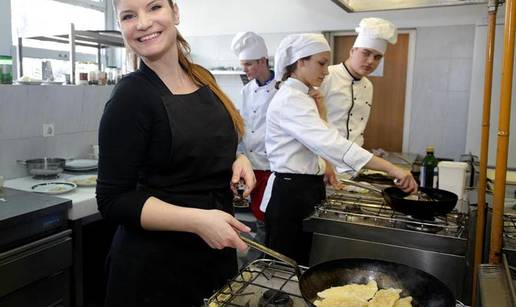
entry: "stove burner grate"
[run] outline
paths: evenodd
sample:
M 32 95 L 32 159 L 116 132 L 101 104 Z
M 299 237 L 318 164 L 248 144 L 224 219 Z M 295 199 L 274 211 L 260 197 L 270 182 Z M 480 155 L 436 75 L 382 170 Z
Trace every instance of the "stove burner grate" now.
M 265 291 L 261 297 L 259 301 L 258 307 L 292 307 L 293 305 L 293 301 L 291 297 L 286 293 L 282 291 L 272 289 L 268 289 L 270 290 Z
M 325 202 L 316 208 L 316 212 L 313 218 L 320 218 L 352 223 L 408 230 L 448 236 L 453 237 L 462 237 L 466 229 L 466 224 L 468 219 L 467 214 L 456 212 L 455 211 L 443 216 L 438 216 L 430 220 L 426 220 L 416 219 L 393 210 L 384 202 L 379 202 L 374 199 L 369 199 L 362 196 L 347 192 L 337 192 L 328 196 Z
M 233 278 L 210 298 L 204 300 L 204 306 L 207 307 L 215 306 L 220 307 L 230 306 L 249 307 L 255 306 L 272 307 L 308 307 L 300 292 L 297 277 L 293 268 L 286 264 L 276 260 L 268 259 L 259 259 L 252 262 L 245 267 L 241 269 L 239 274 Z M 306 267 L 301 267 L 302 272 L 306 270 Z

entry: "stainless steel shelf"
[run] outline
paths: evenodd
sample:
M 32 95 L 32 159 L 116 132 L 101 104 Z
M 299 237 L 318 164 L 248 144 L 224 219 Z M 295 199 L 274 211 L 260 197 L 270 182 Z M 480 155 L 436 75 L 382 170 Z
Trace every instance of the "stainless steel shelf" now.
M 123 37 L 119 31 L 109 30 L 75 30 L 75 26 L 71 22 L 68 34 L 53 35 L 45 36 L 21 37 L 18 38 L 17 54 L 18 78 L 23 77 L 23 40 L 27 39 L 54 42 L 64 44 L 68 44 L 69 57 L 71 72 L 70 70 L 71 83 L 75 85 L 75 68 L 76 46 L 81 46 L 95 48 L 97 49 L 97 60 L 100 71 L 101 69 L 101 50 L 108 47 L 124 47 Z

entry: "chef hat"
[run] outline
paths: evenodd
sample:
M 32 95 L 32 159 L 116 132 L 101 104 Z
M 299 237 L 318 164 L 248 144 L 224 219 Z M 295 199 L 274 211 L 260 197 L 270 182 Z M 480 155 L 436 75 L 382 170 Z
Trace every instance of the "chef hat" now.
M 234 37 L 231 44 L 231 48 L 240 60 L 256 60 L 264 57 L 267 58 L 267 48 L 264 39 L 260 36 L 253 32 L 239 32 Z
M 303 34 L 293 34 L 289 35 L 282 40 L 275 54 L 275 79 L 280 82 L 286 70 L 286 67 L 294 63 L 298 60 L 302 58 L 316 54 L 321 52 L 330 51 L 330 46 L 322 34 L 305 33 Z
M 387 42 L 395 44 L 397 40 L 397 29 L 390 21 L 379 18 L 363 18 L 358 26 L 355 30 L 358 34 L 353 46 L 353 47 L 357 47 L 373 49 L 383 54 L 385 53 L 387 46 Z

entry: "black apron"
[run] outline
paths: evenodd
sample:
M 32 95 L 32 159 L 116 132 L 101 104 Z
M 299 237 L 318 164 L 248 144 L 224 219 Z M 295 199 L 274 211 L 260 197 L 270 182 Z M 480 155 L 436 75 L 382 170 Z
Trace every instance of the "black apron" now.
M 207 298 L 237 273 L 236 250 L 229 248 L 221 250 L 211 249 L 198 235 L 182 232 L 166 232 L 148 231 L 120 226 L 115 235 L 108 260 L 108 280 L 106 306 L 186 306 L 202 306 L 203 298 Z M 229 187 L 231 176 L 231 167 L 235 157 L 237 137 L 231 118 L 221 103 L 208 87 L 203 87 L 194 93 L 186 95 L 171 95 L 163 84 L 159 88 L 168 117 L 172 140 L 169 169 L 147 167 L 139 188 L 162 200 L 175 205 L 205 209 L 218 209 L 233 214 L 232 193 Z M 190 100 L 192 96 L 197 96 L 196 101 Z
M 295 260 L 300 264 L 307 266 L 312 243 L 312 233 L 303 231 L 303 220 L 312 214 L 316 205 L 320 204 L 325 197 L 325 189 L 323 176 L 315 175 L 308 175 L 281 173 L 275 173 L 275 179 L 273 184 L 271 197 L 267 206 L 265 215 L 266 233 L 266 245 L 271 248 Z

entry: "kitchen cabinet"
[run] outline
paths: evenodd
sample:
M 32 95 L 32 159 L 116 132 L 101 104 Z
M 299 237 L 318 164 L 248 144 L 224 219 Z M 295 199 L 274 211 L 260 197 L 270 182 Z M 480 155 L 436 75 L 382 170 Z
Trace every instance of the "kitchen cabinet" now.
M 79 46 L 97 48 L 97 56 L 98 70 L 102 71 L 101 62 L 101 50 L 110 47 L 124 47 L 124 43 L 120 32 L 111 30 L 91 31 L 93 30 L 76 30 L 74 24 L 72 23 L 68 32 L 68 34 L 44 36 L 38 36 L 22 38 L 23 37 L 18 37 L 17 56 L 17 65 L 18 69 L 17 76 L 19 78 L 23 76 L 23 40 L 28 39 L 53 42 L 68 44 L 68 50 L 69 54 L 68 58 L 70 67 L 71 84 L 75 84 L 76 47 Z
M 69 282 L 70 298 L 73 306 L 79 307 L 86 306 L 102 306 L 103 302 L 105 283 L 105 261 L 116 226 L 109 223 L 103 219 L 98 211 L 95 196 L 95 187 L 79 187 L 72 191 L 58 196 L 72 204 L 65 213 L 65 218 L 72 233 L 71 249 L 73 253 L 70 257 L 71 265 Z M 28 195 L 43 196 L 29 191 L 34 184 L 47 182 L 43 180 L 38 180 L 29 176 L 14 179 L 6 180 L 4 186 L 28 192 Z M 76 174 L 63 173 L 59 175 L 59 181 L 65 181 Z

